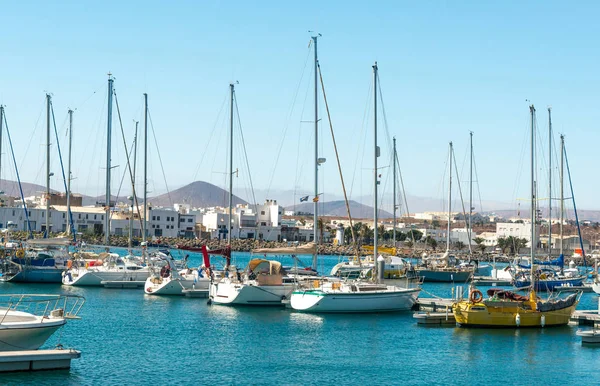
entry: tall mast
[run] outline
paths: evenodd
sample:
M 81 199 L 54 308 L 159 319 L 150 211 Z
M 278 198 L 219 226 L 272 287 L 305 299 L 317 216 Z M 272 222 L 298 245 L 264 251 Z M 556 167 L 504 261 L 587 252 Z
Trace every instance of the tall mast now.
M 67 214 L 68 218 L 67 235 L 70 235 L 72 230 L 74 232 L 71 211 L 71 165 L 72 143 L 73 116 L 73 110 L 68 109 L 69 119 L 69 135 L 68 158 L 67 186 Z
M 50 94 L 46 94 L 47 114 L 47 136 L 46 147 L 47 145 L 46 154 L 46 209 L 45 218 L 46 216 L 45 227 L 46 227 L 45 238 L 49 237 L 50 231 L 50 223 L 49 219 L 50 207 L 50 110 L 51 98 Z
M 549 126 L 549 171 L 549 210 L 548 219 L 549 217 L 548 224 L 548 256 L 551 257 L 552 245 L 552 129 L 551 112 L 551 108 L 548 106 Z
M 373 260 L 375 271 L 378 278 L 380 273 L 377 270 L 378 242 L 378 212 L 377 214 L 378 206 L 378 180 L 377 176 L 378 170 L 378 164 L 379 148 L 377 144 L 377 90 L 378 68 L 377 62 L 373 65 L 374 95 L 374 106 L 373 104 L 374 112 L 374 169 L 373 173 L 374 181 L 373 179 L 374 187 L 374 224 L 373 222 L 374 230 L 374 237 Z
M 142 233 L 142 241 L 146 243 L 147 233 L 147 219 L 148 215 L 147 202 L 147 158 L 148 136 L 148 94 L 144 93 L 145 110 L 144 117 L 144 183 L 143 200 L 144 204 L 143 208 L 144 212 L 143 228 Z
M 318 202 L 319 198 L 318 185 L 318 168 L 319 164 L 318 143 L 318 53 L 317 46 L 319 33 L 312 37 L 314 45 L 314 126 L 314 156 L 315 160 L 314 181 L 314 188 L 313 209 L 314 213 L 313 220 L 313 230 L 315 246 L 315 251 L 313 255 L 312 267 L 315 271 L 317 268 L 317 247 L 319 243 L 318 228 Z
M 231 225 L 232 219 L 232 202 L 233 196 L 232 192 L 233 184 L 233 120 L 234 98 L 234 85 L 232 82 L 230 85 L 230 133 L 229 166 L 229 209 L 228 216 L 227 237 L 228 245 L 231 245 L 231 237 L 232 229 Z
M 471 130 L 470 135 L 470 164 L 469 183 L 470 181 L 469 190 L 469 213 L 468 226 L 468 230 L 467 234 L 469 239 L 469 252 L 472 256 L 472 231 L 473 233 L 472 226 L 472 217 L 473 205 L 472 201 L 473 191 L 473 133 Z
M 452 194 L 452 167 L 453 149 L 453 145 L 451 141 L 449 144 L 449 180 L 448 203 L 448 212 L 447 231 L 446 252 L 449 252 L 450 248 L 450 238 L 451 226 Z
M 560 255 L 563 255 L 563 233 L 564 211 L 564 152 L 564 135 L 561 135 L 560 138 L 561 142 L 560 173 L 560 223 L 559 227 L 560 231 Z
M 396 159 L 397 155 L 396 150 L 396 139 L 397 138 L 393 137 L 393 244 L 395 248 L 396 246 L 396 205 Z
M 129 227 L 128 242 L 128 246 L 130 253 L 133 246 L 133 224 L 134 210 L 133 205 L 136 199 L 135 196 L 135 189 L 132 192 L 133 195 L 131 199 L 131 210 L 129 218 Z M 133 177 L 132 186 L 135 186 L 136 170 L 137 149 L 137 145 L 138 121 L 136 121 L 135 124 L 134 145 L 133 154 Z
M 111 74 L 109 72 L 108 86 L 107 131 L 107 148 L 106 171 L 106 195 L 105 202 L 106 200 L 105 213 L 105 222 L 104 226 L 105 230 L 105 244 L 107 247 L 110 243 L 110 192 L 111 170 L 111 145 L 112 123 L 112 109 L 113 87 L 114 80 Z
M 534 183 L 535 175 L 535 108 L 533 104 L 530 106 L 531 118 L 531 231 L 530 268 L 530 277 L 532 288 L 532 292 L 535 288 L 534 283 L 534 262 L 536 237 L 535 233 L 536 217 L 535 209 L 536 205 L 535 188 L 535 181 Z

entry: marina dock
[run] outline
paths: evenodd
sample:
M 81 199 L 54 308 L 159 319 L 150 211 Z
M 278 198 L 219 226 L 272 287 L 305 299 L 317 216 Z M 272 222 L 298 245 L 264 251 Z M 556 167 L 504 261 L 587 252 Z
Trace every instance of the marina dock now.
M 455 300 L 451 299 L 435 298 L 418 298 L 415 309 L 418 311 L 425 311 L 438 312 L 445 311 L 446 308 L 451 309 L 452 304 Z
M 57 349 L 52 350 L 33 350 L 0 352 L 0 372 L 34 371 L 47 370 L 69 369 L 71 365 L 71 360 L 80 358 L 81 352 L 77 350 L 69 349 L 65 350 Z
M 570 323 L 571 325 L 586 326 L 593 326 L 596 324 L 600 323 L 600 310 L 576 310 L 571 317 Z

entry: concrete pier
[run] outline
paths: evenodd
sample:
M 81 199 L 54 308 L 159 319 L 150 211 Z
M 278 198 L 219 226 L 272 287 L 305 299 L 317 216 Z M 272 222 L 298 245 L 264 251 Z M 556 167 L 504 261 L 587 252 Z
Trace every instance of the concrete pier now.
M 71 360 L 80 358 L 82 352 L 71 349 L 67 349 L 63 350 L 55 349 L 53 350 L 36 350 L 14 351 L 0 352 L 0 372 L 35 371 L 46 370 L 69 369 L 71 365 Z

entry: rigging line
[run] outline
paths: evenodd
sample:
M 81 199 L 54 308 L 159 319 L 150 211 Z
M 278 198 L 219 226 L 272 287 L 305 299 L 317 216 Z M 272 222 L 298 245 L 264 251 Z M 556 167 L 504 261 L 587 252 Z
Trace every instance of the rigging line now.
M 227 100 L 227 97 L 225 97 L 222 103 L 216 118 L 213 125 L 208 141 L 206 142 L 206 146 L 198 164 L 193 175 L 193 181 L 195 181 L 202 166 L 204 159 L 205 156 L 208 151 L 211 142 L 215 134 L 216 131 L 217 133 L 216 127 L 219 121 L 219 119 L 223 111 L 225 104 Z
M 465 221 L 465 226 L 468 230 L 467 216 L 463 198 L 460 180 L 461 179 L 457 178 L 457 183 L 458 189 L 463 211 L 463 218 Z M 468 248 L 469 246 L 469 255 L 472 256 L 473 252 L 472 253 L 471 240 L 471 232 L 469 229 L 467 233 L 469 237 Z M 454 160 L 455 171 L 458 177 L 458 169 L 455 154 L 456 153 L 452 152 L 452 156 Z M 450 235 L 447 236 L 450 237 Z
M 132 151 L 129 151 L 128 150 L 125 137 L 118 100 L 116 91 L 117 90 L 113 89 L 113 94 L 115 98 L 115 102 L 117 109 L 117 113 L 121 130 L 122 137 L 124 148 L 126 153 L 127 165 L 127 169 L 124 171 L 129 171 L 130 178 L 132 187 L 132 192 L 135 204 L 137 209 L 138 217 L 140 224 L 140 228 L 143 229 L 143 222 L 141 217 L 141 213 L 139 208 L 139 204 L 136 192 L 135 187 L 133 172 L 131 167 L 130 158 Z M 121 189 L 121 188 L 125 174 L 125 172 L 119 188 L 119 194 Z M 110 196 L 107 204 L 110 208 Z M 117 193 L 117 200 L 119 196 Z M 133 143 L 132 145 L 132 149 L 133 151 Z
M 483 212 L 483 207 L 481 195 L 480 187 L 477 169 L 476 159 L 475 155 L 475 151 L 473 149 L 473 166 L 475 177 L 475 181 L 476 183 L 478 196 L 480 205 L 479 212 Z
M 52 118 L 57 144 L 56 144 L 58 152 L 61 169 L 65 191 L 68 196 L 72 195 L 71 194 L 67 187 L 67 180 L 62 159 L 62 155 L 60 147 L 58 132 L 55 119 L 55 115 L 52 102 L 50 99 L 50 107 L 52 115 Z M 72 235 L 73 235 L 73 240 L 76 241 L 76 233 L 74 227 L 73 218 L 72 213 L 69 206 L 68 217 L 69 215 L 70 224 L 67 224 L 70 226 Z
M 252 179 L 252 175 L 250 171 L 250 167 L 243 133 L 239 111 L 237 100 L 237 95 L 234 90 L 234 101 L 238 123 L 238 129 L 240 134 L 241 142 L 246 164 L 251 192 L 252 192 L 252 198 L 255 205 L 257 205 L 257 201 L 255 195 Z
M 565 163 L 567 169 L 567 173 L 569 180 L 569 182 L 571 193 L 576 224 L 581 248 L 584 266 L 587 272 L 587 267 L 585 251 L 583 243 L 582 234 L 578 218 L 578 214 L 577 212 L 571 175 L 567 156 L 566 147 L 563 147 Z
M 377 75 L 379 95 L 380 100 L 379 103 L 381 107 L 382 113 L 384 120 L 384 125 L 386 133 L 386 136 L 388 148 L 388 152 L 392 152 L 392 137 L 389 128 L 386 111 L 384 103 L 381 85 L 381 81 L 379 77 L 379 72 L 377 72 Z
M 173 202 L 171 198 L 169 188 L 167 184 L 166 175 L 164 169 L 163 162 L 162 164 L 162 159 L 155 132 L 153 125 L 153 122 L 151 116 L 150 111 L 148 111 L 149 123 L 150 121 L 153 136 L 157 150 L 157 154 L 159 159 L 160 164 L 167 193 L 171 206 L 173 206 Z
M 79 104 L 80 105 L 76 107 L 71 110 L 76 111 L 84 106 L 99 90 L 104 88 L 105 86 L 104 81 L 101 86 L 99 86 L 97 90 L 93 91 L 92 94 L 91 94 Z
M 124 181 L 125 177 L 127 173 L 127 168 L 124 168 L 120 183 L 116 195 L 115 199 L 115 203 L 119 198 Z M 113 216 L 116 212 L 117 211 L 111 211 L 110 213 L 109 220 L 112 220 Z M 140 225 L 142 226 L 141 230 L 143 227 L 141 217 L 140 220 Z M 138 206 L 138 218 L 140 214 L 139 208 L 139 204 Z M 109 197 L 109 201 L 110 203 L 110 199 Z M 133 143 L 132 146 L 133 148 Z M 128 161 L 129 163 L 129 158 Z
M 362 141 L 358 141 L 356 154 L 358 154 L 363 144 L 366 143 L 366 138 L 367 134 L 366 123 L 371 106 L 371 93 L 373 85 L 373 80 L 369 84 L 367 95 L 367 99 L 365 103 L 365 108 L 363 114 L 363 118 L 362 122 L 361 127 L 364 132 Z M 353 174 L 350 186 L 350 190 L 349 197 L 352 197 L 354 184 L 356 180 L 356 175 L 358 168 L 359 161 L 359 157 L 355 157 L 355 162 Z M 365 147 L 363 147 L 362 155 L 360 161 L 362 166 L 363 159 L 364 160 Z M 362 174 L 360 174 L 360 180 L 362 181 Z M 362 184 L 361 182 L 360 186 L 362 189 Z
M 302 131 L 301 129 L 302 123 L 300 121 L 299 125 L 297 145 L 296 158 L 295 176 L 294 185 L 294 212 L 296 208 L 297 189 L 299 185 L 303 171 L 304 163 L 300 163 L 300 154 Z M 308 82 L 306 87 L 305 96 L 300 115 L 301 119 L 304 115 L 304 111 L 305 111 L 309 94 L 310 82 Z M 304 189 L 302 194 L 307 193 Z M 312 75 L 312 69 L 311 72 Z
M 523 135 L 521 151 L 518 163 L 517 165 L 523 165 L 525 154 L 526 149 L 529 142 L 528 137 L 529 137 L 527 129 L 523 131 Z M 517 201 L 517 192 L 519 188 L 520 184 L 520 180 L 522 175 L 522 171 L 526 168 L 517 167 L 517 173 L 513 190 L 512 199 L 513 203 Z M 526 127 L 530 126 L 527 122 Z M 529 118 L 526 119 L 529 121 Z
M 274 177 L 276 171 L 276 167 L 279 163 L 279 160 L 283 146 L 284 141 L 289 128 L 289 124 L 293 113 L 295 104 L 298 96 L 302 81 L 303 80 L 309 58 L 311 52 L 309 47 L 302 72 L 301 76 L 296 89 L 294 95 L 289 111 L 284 128 L 283 134 L 279 145 L 279 149 L 270 179 L 269 184 L 267 190 L 267 196 L 269 195 L 272 185 Z
M 35 137 L 36 132 L 41 118 L 44 110 L 45 102 L 45 96 L 44 98 L 44 104 L 40 111 L 35 124 L 34 126 L 34 130 L 30 137 L 22 159 L 21 159 L 19 164 L 22 168 L 26 158 L 32 142 Z M 38 171 L 38 175 L 39 177 L 39 173 Z M 36 179 L 37 181 L 37 176 Z
M 6 110 L 4 113 L 4 122 L 9 142 L 10 148 L 11 153 L 14 165 L 21 198 L 23 203 L 23 207 L 28 230 L 28 238 L 33 240 L 33 233 L 32 231 L 28 213 L 27 204 L 24 195 L 20 178 L 18 170 L 17 162 L 15 156 L 9 129 L 7 122 L 6 115 Z
M 340 176 L 344 198 L 349 219 L 350 225 L 353 244 L 357 246 L 353 225 L 353 220 L 351 214 L 342 171 L 336 142 L 327 100 L 321 70 L 319 62 L 317 66 L 319 73 L 320 81 L 322 88 L 323 95 L 331 133 L 338 169 Z M 356 250 L 357 257 L 359 253 L 358 247 Z

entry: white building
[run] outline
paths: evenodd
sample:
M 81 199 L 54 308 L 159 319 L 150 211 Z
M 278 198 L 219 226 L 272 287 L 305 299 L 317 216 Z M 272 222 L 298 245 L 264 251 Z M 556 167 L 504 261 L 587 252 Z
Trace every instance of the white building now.
M 531 247 L 531 223 L 496 223 L 496 231 L 497 239 L 502 238 L 512 237 L 526 239 L 527 241 L 526 247 Z M 537 226 L 536 235 L 539 236 L 539 226 Z

